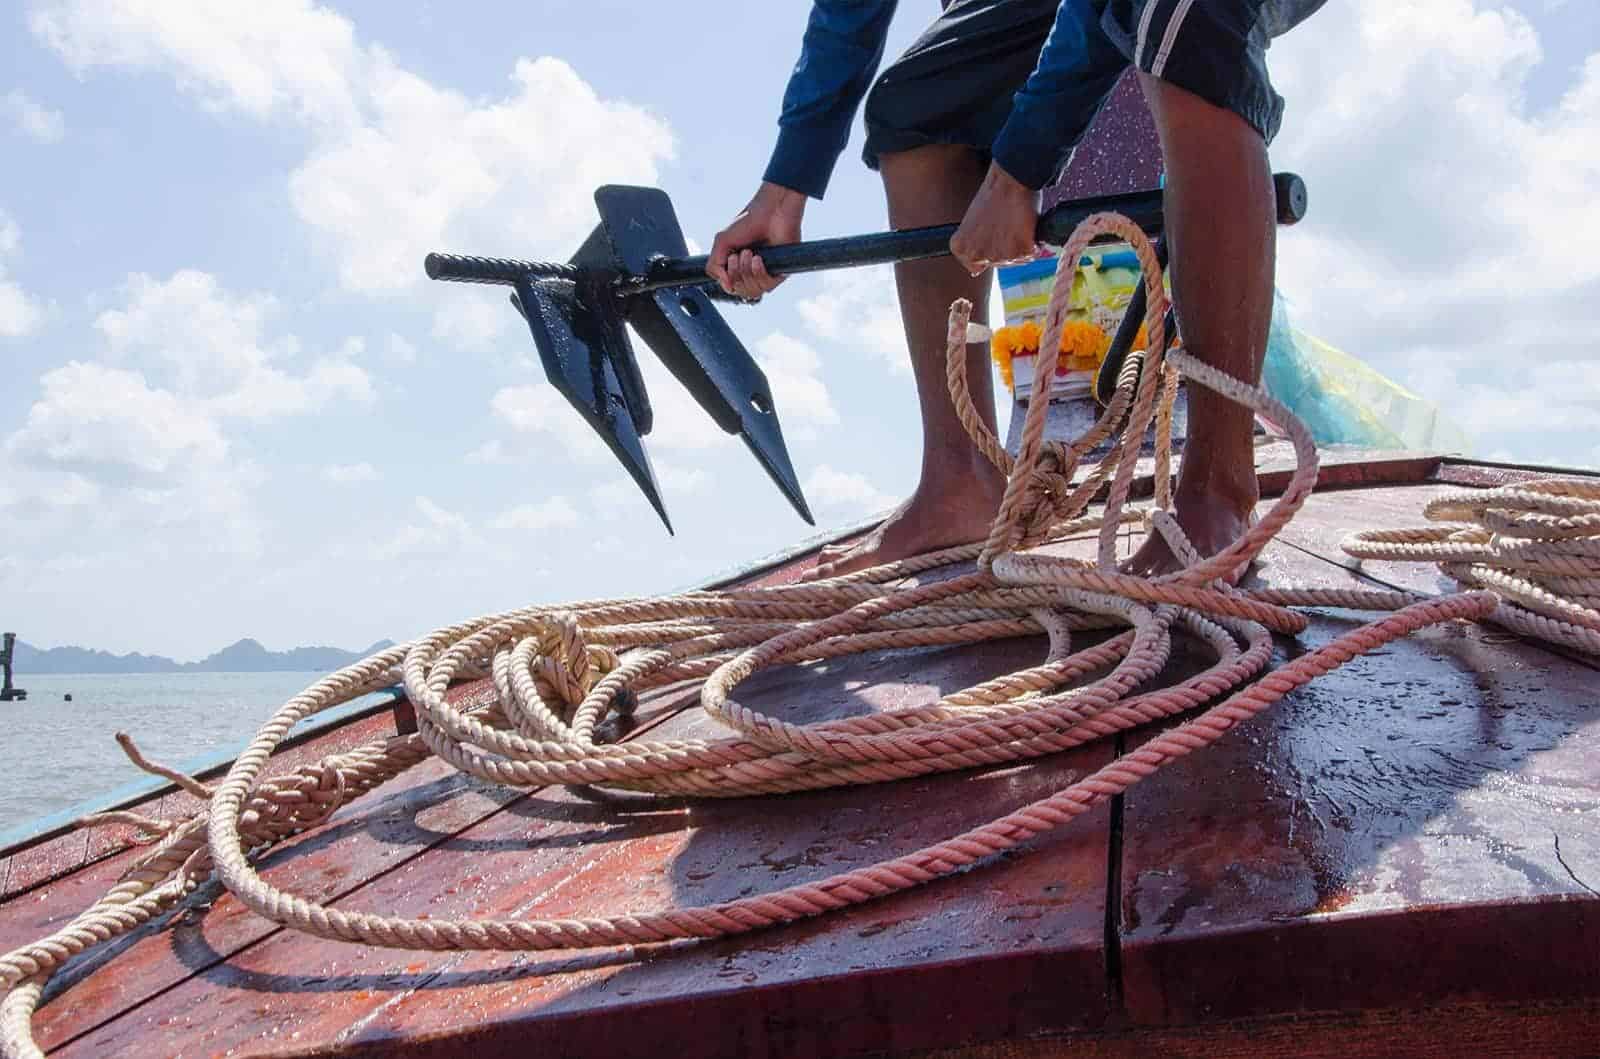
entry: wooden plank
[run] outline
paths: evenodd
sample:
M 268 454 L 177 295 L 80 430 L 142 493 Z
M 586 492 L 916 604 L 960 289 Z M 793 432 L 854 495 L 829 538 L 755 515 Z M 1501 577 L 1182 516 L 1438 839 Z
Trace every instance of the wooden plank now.
M 1430 486 L 1415 488 L 1392 488 L 1363 490 L 1355 503 L 1341 503 L 1317 496 L 1283 534 L 1282 539 L 1303 550 L 1349 570 L 1375 584 L 1430 594 L 1443 594 L 1461 590 L 1436 564 L 1356 559 L 1343 552 L 1341 542 L 1356 531 L 1377 526 L 1397 527 L 1428 525 L 1421 512 L 1427 502 L 1445 493 L 1457 491 L 1459 487 Z M 1590 669 L 1600 669 L 1600 657 L 1528 637 L 1521 642 Z M 1515 637 L 1513 632 L 1496 629 L 1496 636 Z
M 0 952 L 6 952 L 44 936 L 61 926 L 108 889 L 136 854 L 132 849 L 117 856 L 104 859 L 46 885 L 10 899 L 0 907 Z
M 1370 487 L 1335 497 L 1314 494 L 1292 522 L 1281 533 L 1279 539 L 1371 581 L 1372 585 L 1436 594 L 1458 591 L 1458 587 L 1432 563 L 1403 563 L 1375 560 L 1358 560 L 1345 554 L 1339 544 L 1358 529 L 1420 527 L 1428 524 L 1421 511 L 1428 502 L 1460 487 L 1441 485 Z
M 1600 995 L 1600 827 L 1600 785 L 1592 765 L 1600 751 L 1600 685 L 1591 671 L 1481 627 L 1459 625 L 1429 630 L 1361 658 L 1308 686 L 1213 746 L 1171 766 L 1126 794 L 1122 836 L 1121 965 L 1126 1013 L 1135 1025 L 1171 1025 L 1339 1008 L 1420 1007 L 1466 1001 L 1524 1002 Z M 1256 575 L 1270 585 L 1360 585 L 1347 570 L 1275 543 Z M 1366 506 L 1375 490 L 1312 498 L 1307 516 L 1339 510 L 1375 525 L 1395 523 L 1391 515 Z M 1336 611 L 1317 618 L 1297 641 L 1281 640 L 1278 661 L 1345 632 L 1359 616 Z
M 0 889 L 0 918 L 4 917 L 4 902 L 14 896 L 65 876 L 90 863 L 130 847 L 134 832 L 133 828 L 119 827 L 71 832 L 14 850 L 8 860 L 15 866 Z M 391 715 L 385 712 L 368 716 L 321 734 L 313 740 L 285 747 L 275 761 L 274 769 L 290 770 L 334 752 L 367 743 L 393 731 Z M 128 806 L 138 812 L 159 819 L 178 818 L 194 811 L 198 800 L 170 786 Z
M 263 863 L 271 878 L 294 877 L 298 886 L 324 900 L 351 891 L 376 876 L 397 870 L 425 849 L 450 840 L 461 829 L 496 812 L 519 793 L 470 779 L 437 760 L 428 760 L 334 815 L 328 822 L 280 847 Z M 193 899 L 168 932 L 166 921 L 148 926 L 112 948 L 74 961 L 57 977 L 35 1024 L 41 1043 L 53 1048 L 188 978 L 275 931 L 276 925 L 256 917 L 230 896 L 212 889 Z M 50 902 L 53 919 L 67 919 L 79 911 L 104 888 L 81 884 L 72 876 L 72 892 Z M 642 728 L 681 707 L 682 696 L 674 693 L 664 701 L 641 704 Z M 468 686 L 451 693 L 466 700 L 484 693 L 485 688 Z M 27 940 L 40 936 L 34 929 Z
M 1102 809 L 1018 856 L 886 901 L 747 938 L 642 953 L 580 957 L 408 953 L 369 949 L 279 932 L 72 1043 L 65 1053 L 95 1055 L 136 1048 L 160 1025 L 174 1047 L 207 1051 L 418 1046 L 524 1051 L 531 1039 L 553 1054 L 657 1054 L 666 1040 L 691 1041 L 704 1054 L 842 1054 L 1097 1025 L 1104 1019 L 1104 899 L 1108 813 Z M 1035 799 L 1108 760 L 1109 749 L 1096 746 L 1039 765 L 776 798 L 693 803 L 690 807 L 618 812 L 562 791 L 546 791 L 517 802 L 394 872 L 336 901 L 337 906 L 403 915 L 568 915 L 647 911 L 771 890 L 920 847 Z M 740 692 L 741 701 L 808 721 L 925 700 L 1040 657 L 1042 639 L 960 650 L 885 652 L 759 676 Z M 712 735 L 708 719 L 695 710 L 662 727 L 662 735 Z M 969 1002 L 973 981 L 984 982 L 985 1003 Z
M 35 1022 L 40 1044 L 49 1049 L 128 1010 L 177 983 L 206 972 L 214 964 L 275 930 L 274 925 L 255 916 L 230 896 L 211 885 L 181 910 L 131 936 L 130 940 L 72 962 L 52 983 L 48 1001 Z M 430 759 L 370 796 L 373 804 L 340 812 L 325 826 L 295 840 L 267 858 L 268 878 L 292 876 L 307 893 L 323 900 L 356 887 L 374 875 L 398 869 L 419 847 L 447 840 L 454 831 L 498 809 L 511 793 L 469 783 L 448 767 Z
M 917 1059 L 1144 1059 L 1155 1055 L 1171 1059 L 1276 1059 L 1290 1054 L 1298 1059 L 1388 1059 L 1398 1054 L 1423 1059 L 1458 1059 L 1463 1056 L 1523 1059 L 1533 1053 L 1545 1059 L 1592 1059 L 1600 1032 L 1600 1004 L 1592 999 L 1566 1004 L 1502 1006 L 1464 1005 L 1425 1009 L 1319 1013 L 1308 1016 L 1239 1020 L 1202 1026 L 1128 1030 L 919 1053 Z
M 1554 477 L 1592 480 L 1600 476 L 1595 470 L 1544 465 L 1516 464 L 1447 458 L 1442 463 L 1434 478 L 1441 483 L 1461 486 L 1490 487 L 1521 484 L 1530 481 Z
M 1438 457 L 1380 454 L 1367 458 L 1354 456 L 1326 461 L 1319 465 L 1316 488 L 1323 491 L 1387 484 L 1411 484 L 1424 481 L 1435 472 L 1440 463 Z M 1258 485 L 1263 496 L 1274 496 L 1286 489 L 1294 474 L 1295 466 L 1292 460 L 1258 465 Z

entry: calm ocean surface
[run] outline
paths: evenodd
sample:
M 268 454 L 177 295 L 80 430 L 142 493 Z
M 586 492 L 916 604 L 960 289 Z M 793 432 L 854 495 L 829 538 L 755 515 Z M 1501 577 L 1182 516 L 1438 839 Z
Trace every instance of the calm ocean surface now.
M 116 731 L 127 731 L 149 758 L 180 768 L 242 747 L 276 708 L 325 674 L 318 673 L 201 673 L 112 675 L 16 675 L 15 683 L 29 692 L 27 701 L 0 703 L 0 835 L 29 822 L 78 805 L 146 775 L 127 760 L 113 738 Z M 62 701 L 70 692 L 73 702 Z

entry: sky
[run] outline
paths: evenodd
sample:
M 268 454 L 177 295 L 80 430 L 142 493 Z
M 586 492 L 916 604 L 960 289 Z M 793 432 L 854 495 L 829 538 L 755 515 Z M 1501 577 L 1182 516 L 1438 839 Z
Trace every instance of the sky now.
M 73 644 L 194 659 L 247 635 L 275 649 L 316 642 L 354 648 L 513 606 L 677 589 L 811 535 L 738 440 L 721 434 L 641 346 L 658 425 L 647 441 L 678 533 L 669 538 L 619 468 L 545 382 L 529 337 L 499 289 L 427 283 L 420 262 L 429 250 L 565 259 L 593 225 L 592 189 L 606 182 L 665 188 L 690 239 L 703 248 L 757 187 L 809 6 L 804 0 L 329 2 L 310 0 L 21 0 L 0 14 L 0 624 L 38 646 Z M 1335 0 L 1269 51 L 1273 79 L 1289 105 L 1272 164 L 1303 174 L 1312 194 L 1308 220 L 1279 236 L 1279 285 L 1296 323 L 1446 408 L 1485 457 L 1600 466 L 1600 13 L 1591 0 Z M 821 526 L 854 524 L 910 492 L 919 456 L 916 404 L 886 269 L 795 278 L 759 306 L 724 313 L 768 373 L 796 466 Z M 881 186 L 859 162 L 859 127 L 824 200 L 807 210 L 808 237 L 883 228 Z M 906 0 L 888 49 L 898 53 L 938 8 L 934 0 Z

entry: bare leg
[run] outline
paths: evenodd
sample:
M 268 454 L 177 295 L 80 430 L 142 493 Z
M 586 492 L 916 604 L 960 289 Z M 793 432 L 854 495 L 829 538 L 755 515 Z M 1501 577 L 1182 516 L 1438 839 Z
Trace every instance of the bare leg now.
M 1176 306 L 1186 347 L 1196 358 L 1246 381 L 1258 382 L 1270 323 L 1275 257 L 1275 204 L 1269 164 L 1262 137 L 1237 115 L 1150 75 L 1139 75 L 1157 123 L 1167 171 L 1165 207 Z M 1253 461 L 1252 412 L 1196 384 L 1189 388 L 1189 432 L 1174 500 L 1176 518 L 1201 555 L 1217 554 L 1242 533 L 1259 496 Z M 1177 566 L 1163 540 L 1154 535 L 1127 564 L 1131 573 L 1164 573 Z
M 895 277 L 921 412 L 923 435 L 921 474 L 915 494 L 870 534 L 855 544 L 826 549 L 812 577 L 829 577 L 984 537 L 1004 489 L 1004 478 L 970 442 L 957 416 L 945 380 L 948 306 L 960 297 L 974 304 L 973 320 L 985 321 L 991 272 L 973 277 L 951 257 L 897 264 Z M 883 156 L 880 160 L 892 227 L 899 229 L 957 222 L 961 220 L 984 178 L 985 166 L 977 153 L 961 146 L 933 145 Z M 968 375 L 973 402 L 991 431 L 995 429 L 992 386 L 987 347 L 977 344 L 968 346 Z

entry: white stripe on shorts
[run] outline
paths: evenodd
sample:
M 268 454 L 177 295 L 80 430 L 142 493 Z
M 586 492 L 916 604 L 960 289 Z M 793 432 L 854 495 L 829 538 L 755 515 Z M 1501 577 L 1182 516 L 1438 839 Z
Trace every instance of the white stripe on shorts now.
M 1138 28 L 1134 53 L 1134 65 L 1138 67 L 1140 58 L 1144 53 L 1149 29 L 1155 9 L 1159 6 L 1160 0 L 1147 0 Z
M 1160 48 L 1152 64 L 1150 72 L 1153 76 L 1160 77 L 1168 60 L 1178 32 L 1194 0 L 1179 0 L 1177 7 L 1166 28 Z

